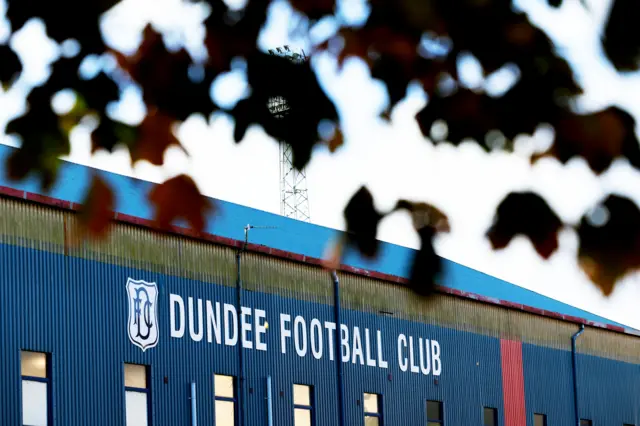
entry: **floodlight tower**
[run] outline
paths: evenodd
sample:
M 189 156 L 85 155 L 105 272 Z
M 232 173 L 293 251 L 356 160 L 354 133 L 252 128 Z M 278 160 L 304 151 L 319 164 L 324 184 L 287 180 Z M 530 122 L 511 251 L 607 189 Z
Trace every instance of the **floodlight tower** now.
M 285 141 L 279 141 L 280 194 L 281 215 L 303 221 L 310 222 L 310 211 L 307 187 L 306 170 L 296 170 L 293 165 L 291 148 Z M 289 105 L 286 99 L 280 96 L 272 97 L 268 102 L 268 108 L 275 118 L 280 119 L 284 117 L 289 111 Z M 268 53 L 285 58 L 295 63 L 301 63 L 308 60 L 303 51 L 302 54 L 292 52 L 286 44 L 283 48 L 270 49 Z

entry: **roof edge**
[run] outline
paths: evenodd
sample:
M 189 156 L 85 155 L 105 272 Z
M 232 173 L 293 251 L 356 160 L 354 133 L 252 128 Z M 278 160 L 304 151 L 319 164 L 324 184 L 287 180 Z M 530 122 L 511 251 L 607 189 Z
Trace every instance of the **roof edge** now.
M 435 289 L 440 293 L 481 302 L 567 322 L 589 326 L 629 335 L 640 337 L 640 331 L 627 327 L 593 321 L 578 317 L 563 314 L 509 301 L 438 285 Z M 81 208 L 80 204 L 48 196 L 4 186 L 0 186 L 0 196 L 17 199 L 71 211 L 78 212 Z M 322 259 L 304 255 L 249 242 L 245 247 L 249 251 L 264 254 L 287 260 L 318 266 L 322 266 Z M 169 233 L 196 239 L 239 249 L 245 245 L 244 241 L 234 239 L 205 232 L 197 232 L 189 228 L 178 226 L 171 226 Z M 408 284 L 408 280 L 402 277 L 342 264 L 339 269 L 340 271 L 399 284 Z M 167 232 L 167 230 L 159 229 L 152 220 L 116 212 L 112 212 L 112 220 L 123 223 L 139 226 L 161 232 Z

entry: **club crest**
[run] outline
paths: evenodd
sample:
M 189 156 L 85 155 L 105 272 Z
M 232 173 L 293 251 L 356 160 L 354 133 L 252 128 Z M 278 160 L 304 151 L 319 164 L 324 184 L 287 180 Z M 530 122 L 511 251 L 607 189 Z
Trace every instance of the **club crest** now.
M 158 326 L 157 309 L 158 289 L 156 283 L 150 283 L 140 280 L 134 280 L 129 278 L 126 285 L 128 300 L 128 319 L 127 328 L 129 340 L 136 346 L 138 346 L 143 352 L 157 345 L 159 337 Z

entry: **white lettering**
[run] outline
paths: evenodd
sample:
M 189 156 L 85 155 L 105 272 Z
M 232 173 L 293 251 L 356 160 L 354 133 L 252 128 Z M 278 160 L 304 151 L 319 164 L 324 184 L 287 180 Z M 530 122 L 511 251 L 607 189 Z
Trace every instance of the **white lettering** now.
M 266 334 L 266 328 L 265 323 L 260 321 L 260 319 L 266 319 L 266 311 L 259 309 L 255 309 L 255 340 L 256 340 L 255 344 L 256 350 L 265 351 L 267 350 L 267 344 L 260 339 L 262 335 Z
M 410 371 L 413 373 L 419 373 L 419 368 L 415 363 L 414 357 L 413 338 L 412 336 L 409 336 L 409 353 L 410 367 Z
M 212 341 L 212 335 L 215 336 L 216 343 L 219 344 L 221 343 L 221 333 L 220 310 L 220 303 L 218 302 L 215 303 L 215 316 L 214 314 L 212 304 L 208 299 L 206 302 L 207 328 L 207 339 L 210 344 Z
M 401 370 L 401 371 L 406 372 L 408 368 L 408 364 L 407 357 L 403 356 L 403 352 L 402 347 L 406 348 L 407 344 L 407 341 L 405 335 L 401 334 L 398 337 L 398 364 Z
M 336 329 L 336 324 L 332 322 L 324 322 L 324 326 L 328 331 L 328 345 L 329 357 L 332 362 L 334 359 L 334 348 L 333 341 L 334 343 L 333 335 Z
M 430 365 L 430 350 L 429 339 L 425 339 L 423 346 L 423 339 L 419 337 L 419 351 L 420 365 L 420 369 L 423 375 L 428 375 L 430 371 L 431 366 Z M 424 365 L 426 360 L 426 366 Z
M 285 328 L 285 324 L 290 322 L 290 315 L 286 314 L 280 314 L 281 336 L 281 353 L 286 354 L 286 339 L 287 337 L 291 338 L 291 332 L 289 329 Z
M 440 359 L 441 349 L 440 351 L 440 346 L 438 342 L 432 339 L 431 344 L 431 348 L 432 368 L 434 376 L 440 376 L 442 369 L 442 363 Z
M 240 324 L 241 322 L 241 340 L 243 348 L 252 349 L 253 345 L 251 338 L 250 340 L 247 334 L 251 332 L 251 324 L 250 319 L 246 318 L 251 316 L 251 309 L 247 307 L 241 307 Z
M 230 304 L 225 303 L 223 307 L 224 312 L 225 324 L 225 345 L 230 346 L 236 346 L 238 339 L 238 333 L 237 312 L 235 306 Z M 230 325 L 234 326 L 231 331 Z
M 323 350 L 322 331 L 322 326 L 319 320 L 313 317 L 310 324 L 310 331 L 311 351 L 313 356 L 317 359 L 321 359 Z
M 366 362 L 367 366 L 375 367 L 376 365 L 376 360 L 371 358 L 371 353 L 370 336 L 369 329 L 365 327 L 365 346 Z
M 307 343 L 306 324 L 304 318 L 300 316 L 296 316 L 294 320 L 294 344 L 296 352 L 298 356 L 302 357 L 306 356 L 307 348 Z
M 184 336 L 185 328 L 185 320 L 184 303 L 182 298 L 179 295 L 171 294 L 169 295 L 170 305 L 170 317 L 171 333 L 171 337 L 177 338 L 181 338 Z M 179 316 L 180 328 L 176 330 L 176 316 L 175 309 L 176 305 L 179 309 Z
M 383 353 L 382 346 L 382 342 L 381 331 L 377 329 L 377 348 L 378 360 L 378 364 L 380 368 L 388 368 L 388 362 L 384 360 L 382 355 Z
M 344 324 L 340 324 L 341 336 L 341 356 L 342 362 L 348 362 L 350 358 L 349 339 L 349 332 L 348 327 Z
M 356 362 L 356 358 L 360 359 L 359 364 L 364 365 L 364 361 L 363 352 L 360 334 L 360 331 L 358 327 L 353 327 L 353 344 L 352 363 L 355 364 Z
M 203 336 L 203 325 L 202 304 L 202 300 L 198 299 L 197 303 L 198 307 L 198 330 L 197 334 L 194 330 L 195 320 L 194 322 L 193 302 L 193 298 L 189 296 L 188 300 L 189 322 L 189 330 L 190 336 L 192 340 L 197 342 L 202 340 Z

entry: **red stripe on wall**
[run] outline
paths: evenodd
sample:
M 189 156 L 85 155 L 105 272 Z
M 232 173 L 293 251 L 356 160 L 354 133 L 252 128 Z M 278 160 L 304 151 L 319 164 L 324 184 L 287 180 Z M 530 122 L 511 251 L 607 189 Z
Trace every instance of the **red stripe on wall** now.
M 502 339 L 501 342 L 501 357 L 505 422 L 505 426 L 522 426 L 526 425 L 526 415 L 523 368 L 522 353 L 522 346 L 521 342 Z

